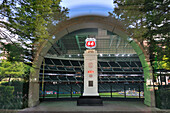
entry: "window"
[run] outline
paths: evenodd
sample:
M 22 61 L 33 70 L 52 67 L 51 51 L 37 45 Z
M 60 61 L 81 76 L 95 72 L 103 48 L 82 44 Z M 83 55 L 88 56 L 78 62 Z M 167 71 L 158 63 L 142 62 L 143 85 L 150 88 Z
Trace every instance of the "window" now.
M 93 87 L 93 81 L 89 81 L 89 87 Z

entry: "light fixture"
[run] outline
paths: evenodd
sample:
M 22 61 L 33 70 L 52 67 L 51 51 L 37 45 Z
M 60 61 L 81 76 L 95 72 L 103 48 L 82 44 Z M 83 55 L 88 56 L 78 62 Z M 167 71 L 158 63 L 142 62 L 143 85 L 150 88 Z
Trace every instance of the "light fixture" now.
M 71 57 L 71 55 L 68 56 Z
M 119 56 L 119 54 L 114 55 L 117 56 Z
M 129 42 L 133 40 L 132 38 L 128 37 L 127 39 Z
M 80 54 L 77 55 L 80 56 Z
M 100 54 L 101 58 L 103 55 L 104 54 Z
M 126 55 L 122 54 L 123 57 Z
M 130 56 L 130 54 L 127 55 Z
M 57 38 L 53 35 L 52 38 L 53 39 Z
M 112 55 L 108 54 L 109 57 Z

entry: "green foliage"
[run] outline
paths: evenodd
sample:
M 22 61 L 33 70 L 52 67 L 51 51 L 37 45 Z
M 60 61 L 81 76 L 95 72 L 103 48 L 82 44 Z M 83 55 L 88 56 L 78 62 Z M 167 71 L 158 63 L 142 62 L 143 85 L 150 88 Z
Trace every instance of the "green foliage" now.
M 9 86 L 8 82 L 5 82 L 1 83 L 0 88 L 0 95 L 3 95 L 1 96 L 0 97 L 0 109 L 19 109 L 24 108 L 28 106 L 28 82 L 20 81 L 12 81 Z M 2 103 L 1 105 L 1 101 L 5 101 Z M 2 96 L 5 95 L 6 95 L 7 93 L 7 96 Z M 12 88 L 12 92 L 11 90 L 10 88 Z
M 14 98 L 13 91 L 14 93 L 14 87 L 12 86 L 0 86 L 0 96 L 1 94 L 0 99 L 0 108 L 8 108 L 9 107 L 11 103 L 13 98 Z
M 22 94 L 23 90 L 23 86 L 24 82 L 22 81 L 12 81 L 11 84 L 11 86 L 14 86 L 14 95 L 17 95 L 19 91 L 20 92 L 22 92 L 19 94 Z
M 10 86 L 14 86 L 14 93 L 16 96 L 17 92 L 22 92 L 23 90 L 23 86 L 24 82 L 22 81 L 12 81 L 10 84 Z M 1 83 L 1 85 L 5 86 L 9 86 L 8 82 L 5 82 Z
M 66 8 L 61 8 L 59 5 L 59 4 L 61 0 L 3 0 L 2 4 L 0 6 L 0 17 L 2 18 L 0 21 L 1 28 L 3 28 L 7 29 L 10 33 L 18 35 L 18 40 L 22 46 L 23 47 L 24 46 L 31 49 L 31 52 L 32 53 L 23 51 L 33 57 L 33 54 L 36 50 L 39 45 L 40 42 L 51 37 L 52 36 L 49 32 L 48 30 L 50 25 L 55 21 L 59 22 L 65 20 L 69 17 L 65 16 L 68 14 L 68 9 Z M 2 20 L 5 18 L 7 21 Z
M 160 90 L 156 90 L 156 107 L 163 109 L 170 109 L 170 90 L 162 89 L 158 89 Z
M 146 26 L 148 30 L 145 34 L 144 36 L 148 41 L 150 45 L 150 51 L 152 55 L 152 57 L 158 59 L 156 60 L 161 61 L 163 58 L 165 54 L 166 56 L 166 57 L 170 58 L 170 43 L 169 45 L 170 40 L 169 36 L 170 32 L 169 33 L 170 29 L 169 23 L 170 17 L 169 7 L 170 1 L 168 0 L 146 0 L 144 6 L 143 10 L 142 10 L 146 15 L 146 22 L 147 26 Z M 168 59 L 167 62 L 170 62 L 170 59 Z
M 154 65 L 155 63 L 154 68 L 157 69 L 163 69 L 170 70 L 170 65 L 169 58 L 165 57 L 167 56 L 165 54 L 162 60 L 163 61 L 154 61 Z
M 162 36 L 169 34 L 170 28 L 168 22 L 170 18 L 169 15 L 169 7 L 168 9 L 170 2 L 169 0 L 147 0 L 144 5 L 143 12 L 147 13 L 146 14 L 146 16 L 147 22 L 146 20 L 147 26 L 149 29 L 147 36 L 148 34 L 148 37 L 150 33 L 150 37 L 151 36 L 159 34 L 164 35 Z
M 23 52 L 24 51 L 22 47 L 21 48 L 19 44 L 15 44 L 14 46 L 14 44 L 10 44 L 9 42 L 9 44 L 5 44 L 1 43 L 3 47 L 3 54 L 2 52 L 1 56 L 5 56 L 6 57 L 8 61 L 20 61 L 24 59 L 22 58 L 21 57 L 21 56 Z
M 144 13 L 140 10 L 143 8 L 144 0 L 114 0 L 114 4 L 116 7 L 113 12 L 108 13 L 113 16 L 117 19 L 124 23 L 125 26 L 128 32 L 132 37 L 136 39 L 140 42 L 141 42 L 145 39 L 142 37 L 147 30 L 145 26 L 146 26 L 145 19 L 146 21 L 145 13 Z
M 21 78 L 28 75 L 30 68 L 30 67 L 26 65 L 22 62 L 12 62 L 4 60 L 3 60 L 1 64 L 0 62 L 0 79 L 6 78 L 9 77 L 11 78 L 12 77 L 18 78 L 19 76 Z
M 18 34 L 20 39 L 26 40 L 30 39 L 31 40 L 39 40 L 43 38 L 48 38 L 49 36 L 48 32 L 47 31 L 47 25 L 51 23 L 53 18 L 53 14 L 57 12 L 61 12 L 61 9 L 59 5 L 60 1 L 61 0 L 28 0 L 26 1 L 22 0 L 18 0 L 12 1 L 14 0 L 7 0 L 9 1 L 4 0 L 1 6 L 1 11 L 2 11 L 1 15 L 8 18 L 9 23 L 2 22 L 9 31 L 15 34 Z M 14 30 L 10 29 L 12 28 L 16 30 Z
M 28 65 L 24 64 L 24 71 L 25 69 L 24 73 L 24 77 L 23 75 L 24 82 L 28 82 L 29 80 L 29 76 L 31 72 L 33 69 L 34 68 Z
M 148 45 L 144 46 L 150 56 L 151 66 L 152 64 L 153 68 L 159 68 L 157 67 L 153 67 L 155 66 L 155 62 L 159 62 L 159 63 L 162 67 L 160 68 L 168 69 L 170 69 L 166 67 L 169 65 L 170 59 L 170 41 L 169 34 L 170 29 L 169 22 L 170 19 L 169 12 L 170 14 L 168 6 L 169 8 L 170 1 L 168 0 L 114 0 L 114 5 L 116 6 L 115 10 L 111 13 L 110 14 L 119 20 L 123 22 L 124 22 L 128 32 L 130 32 L 131 36 L 136 39 L 143 44 L 142 41 L 146 40 Z M 162 61 L 162 60 L 165 54 L 168 59 Z

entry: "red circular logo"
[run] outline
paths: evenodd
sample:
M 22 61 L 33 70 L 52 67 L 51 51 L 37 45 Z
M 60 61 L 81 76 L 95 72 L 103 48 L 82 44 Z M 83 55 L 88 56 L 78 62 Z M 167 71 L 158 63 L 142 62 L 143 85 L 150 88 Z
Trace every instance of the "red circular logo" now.
M 89 62 L 88 65 L 89 68 L 93 68 L 93 63 L 91 62 Z
M 89 75 L 90 78 L 94 77 L 92 76 L 94 75 Z

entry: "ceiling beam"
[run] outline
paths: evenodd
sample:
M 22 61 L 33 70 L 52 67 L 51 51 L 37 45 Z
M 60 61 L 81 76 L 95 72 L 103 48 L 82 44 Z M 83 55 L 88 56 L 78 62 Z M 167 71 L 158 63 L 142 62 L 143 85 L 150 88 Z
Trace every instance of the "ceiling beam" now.
M 128 44 L 128 42 L 125 42 L 125 44 L 124 48 L 126 48 Z
M 109 48 L 111 48 L 113 42 L 113 38 L 114 37 L 110 36 L 110 41 Z
M 58 40 L 56 44 L 55 42 L 55 46 L 54 46 L 56 50 L 57 48 L 58 52 L 59 50 L 61 54 L 65 54 L 67 51 L 62 41 L 60 40 Z
M 116 36 L 118 35 L 110 35 L 110 41 L 109 48 L 111 48 L 114 38 L 118 37 Z
M 55 54 L 60 55 L 61 55 L 61 53 L 56 47 L 52 45 L 52 48 L 51 49 Z
M 62 54 L 65 54 L 67 50 L 66 49 L 63 42 L 62 41 L 61 39 L 60 41 Z
M 115 48 L 118 48 L 120 44 L 121 40 L 121 39 L 118 35 L 117 37 L 117 47 Z
M 81 54 L 81 48 L 80 43 L 78 37 L 78 35 L 76 35 L 76 41 L 80 52 Z

